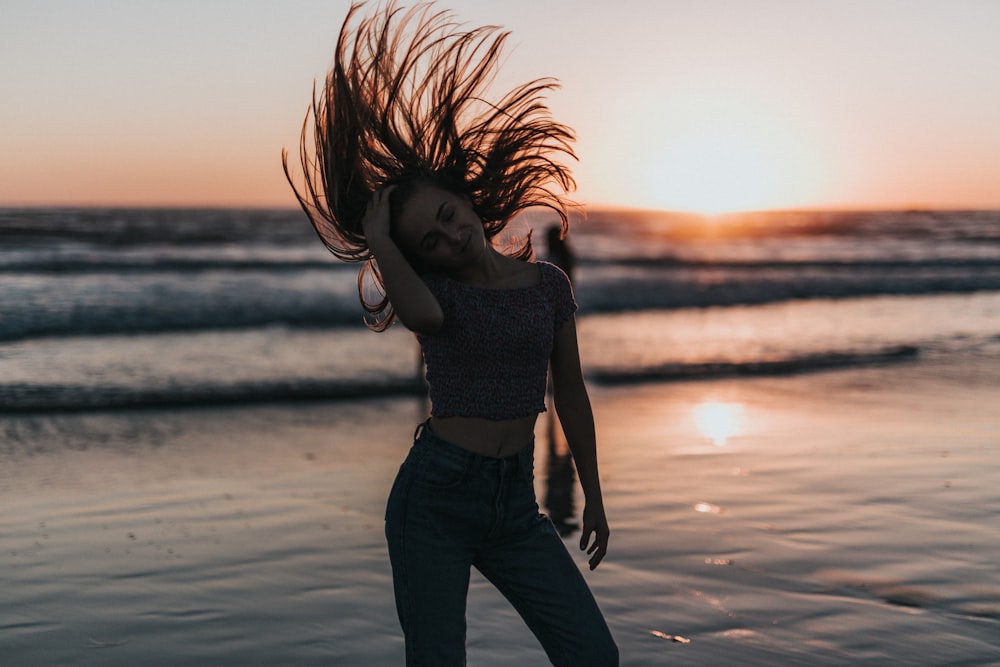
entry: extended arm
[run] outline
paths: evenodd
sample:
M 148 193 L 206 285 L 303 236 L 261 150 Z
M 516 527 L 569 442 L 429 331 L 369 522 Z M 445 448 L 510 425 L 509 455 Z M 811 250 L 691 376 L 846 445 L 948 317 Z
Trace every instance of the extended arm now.
M 387 295 L 398 318 L 409 329 L 417 333 L 433 334 L 441 327 L 444 317 L 440 304 L 403 255 L 390 235 L 390 208 L 389 199 L 390 187 L 375 192 L 363 218 L 362 223 L 368 245 L 376 260 Z
M 596 450 L 596 437 L 592 409 L 582 374 L 576 332 L 575 319 L 571 319 L 557 330 L 551 361 L 555 408 L 572 453 L 585 498 L 582 535 L 580 545 L 591 557 L 589 563 L 592 571 L 606 555 L 610 532 L 605 512 L 599 477 Z M 594 537 L 593 543 L 587 548 L 592 533 Z

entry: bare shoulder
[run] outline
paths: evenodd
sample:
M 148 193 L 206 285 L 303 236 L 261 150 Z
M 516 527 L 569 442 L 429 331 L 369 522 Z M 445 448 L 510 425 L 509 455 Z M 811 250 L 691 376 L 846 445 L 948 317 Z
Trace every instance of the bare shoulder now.
M 530 262 L 508 257 L 504 257 L 503 262 L 504 271 L 503 278 L 504 287 L 516 288 L 533 286 L 539 284 L 543 278 L 542 270 L 539 264 L 535 262 Z

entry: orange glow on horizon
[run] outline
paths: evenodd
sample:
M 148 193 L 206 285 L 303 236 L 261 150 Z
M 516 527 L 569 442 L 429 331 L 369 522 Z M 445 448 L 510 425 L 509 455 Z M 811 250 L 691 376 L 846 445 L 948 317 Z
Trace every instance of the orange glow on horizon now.
M 569 162 L 579 189 L 569 197 L 586 205 L 712 215 L 760 210 L 893 209 L 1000 209 L 1000 135 L 995 128 L 1000 109 L 1000 89 L 988 64 L 1000 60 L 1000 41 L 995 39 L 1000 3 L 971 3 L 960 12 L 948 3 L 924 3 L 918 12 L 904 2 L 876 3 L 730 3 L 723 13 L 709 3 L 644 3 L 643 18 L 607 3 L 590 3 L 585 11 L 567 12 L 561 3 L 485 3 L 474 0 L 454 0 L 447 5 L 465 25 L 501 25 L 513 35 L 495 91 L 553 75 L 562 85 L 547 101 L 554 118 L 575 130 L 578 162 Z M 131 3 L 127 12 L 114 3 L 61 3 L 57 13 L 46 3 L 18 3 L 0 29 L 11 58 L 4 64 L 5 95 L 16 102 L 1 107 L 0 206 L 126 206 L 297 207 L 279 165 L 282 146 L 295 153 L 313 82 L 322 80 L 331 62 L 336 30 L 352 3 L 334 0 L 297 13 L 280 3 L 245 0 L 237 22 L 222 3 L 200 3 L 196 13 L 178 3 Z
M 639 109 L 633 109 L 636 119 L 623 129 L 626 136 L 598 137 L 598 150 L 615 152 L 620 162 L 635 166 L 606 185 L 637 207 L 707 215 L 797 207 L 821 200 L 829 186 L 823 141 L 808 130 L 808 123 L 783 110 L 779 102 L 766 98 L 765 91 L 735 85 L 678 92 L 647 93 Z

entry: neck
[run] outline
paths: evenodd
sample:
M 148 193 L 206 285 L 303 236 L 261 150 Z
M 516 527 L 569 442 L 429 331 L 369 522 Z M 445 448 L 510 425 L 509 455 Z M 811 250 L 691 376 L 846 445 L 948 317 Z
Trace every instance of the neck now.
M 483 287 L 487 287 L 497 284 L 502 277 L 504 257 L 488 243 L 486 249 L 476 261 L 452 271 L 452 278 L 460 282 Z

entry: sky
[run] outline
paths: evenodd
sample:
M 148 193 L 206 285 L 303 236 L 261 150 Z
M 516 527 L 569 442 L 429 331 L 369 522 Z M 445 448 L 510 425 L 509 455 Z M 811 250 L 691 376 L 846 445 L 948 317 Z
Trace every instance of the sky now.
M 513 31 L 498 88 L 543 76 L 557 76 L 563 87 L 548 98 L 554 116 L 577 130 L 576 199 L 586 204 L 703 212 L 792 208 L 1000 208 L 1000 0 L 453 0 L 436 3 L 469 25 L 496 24 Z M 279 165 L 282 146 L 295 152 L 314 79 L 323 79 L 349 1 L 337 0 L 0 0 L 0 205 L 199 206 L 283 207 L 296 205 Z

